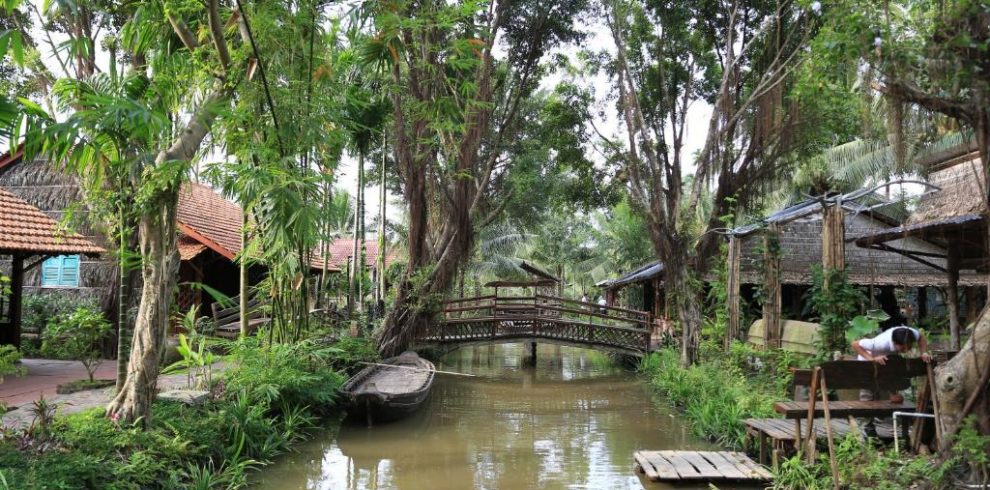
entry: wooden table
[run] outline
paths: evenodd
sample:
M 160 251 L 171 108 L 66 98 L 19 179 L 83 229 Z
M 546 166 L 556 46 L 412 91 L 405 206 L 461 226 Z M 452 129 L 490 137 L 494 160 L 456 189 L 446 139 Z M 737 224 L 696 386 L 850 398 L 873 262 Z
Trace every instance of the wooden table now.
M 888 400 L 882 401 L 829 401 L 828 404 L 831 418 L 860 417 L 891 417 L 894 411 L 911 412 L 916 411 L 915 404 L 906 402 L 894 403 Z M 774 404 L 775 411 L 788 419 L 807 419 L 810 401 L 782 401 Z M 824 411 L 821 401 L 815 404 L 814 418 L 824 417 Z

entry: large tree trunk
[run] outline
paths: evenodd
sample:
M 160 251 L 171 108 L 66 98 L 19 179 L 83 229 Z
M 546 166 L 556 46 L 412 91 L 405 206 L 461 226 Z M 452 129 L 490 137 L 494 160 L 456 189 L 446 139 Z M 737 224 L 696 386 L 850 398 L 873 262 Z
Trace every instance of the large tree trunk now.
M 946 436 L 953 434 L 959 429 L 964 417 L 973 414 L 982 434 L 990 434 L 990 398 L 987 394 L 988 374 L 990 370 L 990 308 L 985 308 L 974 328 L 974 333 L 956 356 L 936 369 L 936 381 L 941 422 Z M 943 444 L 949 439 L 945 436 Z
M 132 423 L 141 418 L 145 426 L 150 419 L 151 407 L 155 391 L 172 292 L 177 278 L 179 259 L 177 247 L 176 212 L 181 178 L 169 183 L 144 204 L 147 208 L 138 220 L 138 241 L 142 259 L 142 293 L 134 328 L 127 377 L 122 388 L 106 408 L 106 416 L 125 424 Z M 210 94 L 201 104 L 171 146 L 159 153 L 154 161 L 157 167 L 169 162 L 191 160 L 198 151 L 216 115 L 216 108 L 230 95 L 226 89 Z
M 107 408 L 108 416 L 123 423 L 143 420 L 145 424 L 150 420 L 152 402 L 155 395 L 161 349 L 168 322 L 173 290 L 178 270 L 179 261 L 176 244 L 176 225 L 177 189 L 173 188 L 162 195 L 164 207 L 158 211 L 141 217 L 138 228 L 140 250 L 142 254 L 142 294 L 136 320 L 126 380 L 120 391 Z
M 700 306 L 702 302 L 701 292 L 697 290 L 695 282 L 691 277 L 687 267 L 678 265 L 672 269 L 668 269 L 668 273 L 665 277 L 667 286 L 675 296 L 676 309 L 682 332 L 681 355 L 681 363 L 682 367 L 688 367 L 696 363 L 698 359 L 702 318 Z

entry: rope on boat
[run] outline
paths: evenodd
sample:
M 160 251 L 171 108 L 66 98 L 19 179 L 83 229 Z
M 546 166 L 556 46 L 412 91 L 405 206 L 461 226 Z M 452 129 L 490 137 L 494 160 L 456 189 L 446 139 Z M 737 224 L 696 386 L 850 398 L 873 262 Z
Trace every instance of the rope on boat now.
M 472 374 L 455 372 L 438 370 L 434 369 L 432 370 L 413 367 L 390 364 L 379 363 L 369 362 L 360 362 L 360 364 L 373 365 L 386 367 L 393 368 L 397 368 L 418 371 L 435 372 L 435 373 L 469 377 L 478 377 Z

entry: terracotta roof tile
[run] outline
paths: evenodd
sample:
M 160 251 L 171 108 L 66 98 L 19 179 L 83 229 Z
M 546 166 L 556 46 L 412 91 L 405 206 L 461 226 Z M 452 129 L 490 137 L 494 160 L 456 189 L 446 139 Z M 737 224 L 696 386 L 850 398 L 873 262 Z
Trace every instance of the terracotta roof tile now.
M 179 193 L 177 220 L 184 234 L 232 260 L 241 249 L 241 234 L 243 223 L 243 214 L 240 206 L 224 198 L 207 186 L 195 183 L 187 183 Z
M 93 255 L 105 252 L 105 250 L 75 233 L 68 233 L 41 211 L 23 200 L 0 188 L 0 253 L 65 254 L 84 254 Z
M 346 265 L 353 252 L 353 237 L 340 237 L 330 244 L 329 251 L 330 258 L 329 261 L 331 268 L 342 270 Z M 377 240 L 365 240 L 365 261 L 366 267 L 372 268 L 376 267 L 378 255 L 378 244 Z M 398 257 L 398 252 L 394 249 L 388 249 L 385 258 L 385 264 L 388 268 Z M 312 259 L 312 266 L 318 268 L 322 268 L 323 260 L 319 250 Z
M 187 236 L 183 235 L 178 239 L 178 248 L 181 260 L 186 261 L 191 260 L 208 248 L 207 246 Z

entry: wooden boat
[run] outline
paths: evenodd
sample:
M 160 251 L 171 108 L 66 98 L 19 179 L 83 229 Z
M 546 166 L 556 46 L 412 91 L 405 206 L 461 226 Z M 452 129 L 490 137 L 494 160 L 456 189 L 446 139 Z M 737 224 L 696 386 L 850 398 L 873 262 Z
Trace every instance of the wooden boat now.
M 431 362 L 418 356 L 415 352 L 408 351 L 400 355 L 387 359 L 375 365 L 370 365 L 349 379 L 340 390 L 350 401 L 349 411 L 353 418 L 362 417 L 371 425 L 373 420 L 381 422 L 395 420 L 413 413 L 428 398 L 435 374 L 435 367 Z

